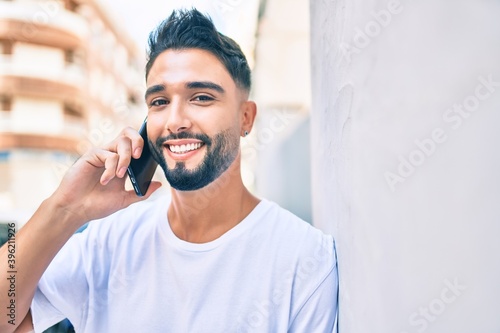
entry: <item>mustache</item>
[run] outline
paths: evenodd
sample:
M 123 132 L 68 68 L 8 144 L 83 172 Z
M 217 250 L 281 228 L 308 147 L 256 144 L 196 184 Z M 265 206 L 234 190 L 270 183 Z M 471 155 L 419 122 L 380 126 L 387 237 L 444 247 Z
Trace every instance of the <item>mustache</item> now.
M 212 141 L 208 135 L 200 133 L 196 133 L 185 131 L 178 133 L 173 133 L 166 136 L 160 137 L 157 138 L 155 142 L 156 146 L 159 147 L 163 146 L 164 142 L 170 140 L 189 139 L 193 139 L 201 141 L 208 146 L 211 145 Z

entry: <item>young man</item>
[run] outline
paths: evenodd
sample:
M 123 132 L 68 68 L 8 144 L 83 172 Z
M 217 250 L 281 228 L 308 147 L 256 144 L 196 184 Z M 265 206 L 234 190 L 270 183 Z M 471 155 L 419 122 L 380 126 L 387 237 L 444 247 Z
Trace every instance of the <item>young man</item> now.
M 16 237 L 15 320 L 10 322 L 9 276 L 0 280 L 1 332 L 39 332 L 67 317 L 79 332 L 308 332 L 332 332 L 336 316 L 338 279 L 333 239 L 271 202 L 254 197 L 244 186 L 241 179 L 239 140 L 251 131 L 256 113 L 256 105 L 249 100 L 250 72 L 246 59 L 235 42 L 217 32 L 209 19 L 195 10 L 175 12 L 151 34 L 149 61 L 146 68 L 148 117 L 147 126 L 149 142 L 144 143 L 136 130 L 128 129 L 106 147 L 90 151 L 81 157 L 67 173 L 56 192 L 44 202 Z M 144 198 L 124 189 L 126 169 L 131 159 L 140 157 L 143 144 L 149 144 L 172 187 L 170 202 L 157 190 L 161 184 L 153 183 Z M 3 275 L 8 271 L 8 248 L 2 247 L 0 257 Z M 83 233 L 72 235 L 80 226 L 93 220 Z

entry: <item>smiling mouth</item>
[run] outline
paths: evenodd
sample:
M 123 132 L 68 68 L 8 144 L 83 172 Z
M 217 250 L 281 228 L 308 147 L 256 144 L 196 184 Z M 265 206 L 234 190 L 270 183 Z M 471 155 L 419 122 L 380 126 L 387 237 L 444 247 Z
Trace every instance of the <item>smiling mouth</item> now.
M 199 142 L 197 143 L 186 144 L 178 145 L 168 145 L 168 149 L 172 152 L 177 154 L 181 154 L 200 149 L 204 144 L 205 143 Z

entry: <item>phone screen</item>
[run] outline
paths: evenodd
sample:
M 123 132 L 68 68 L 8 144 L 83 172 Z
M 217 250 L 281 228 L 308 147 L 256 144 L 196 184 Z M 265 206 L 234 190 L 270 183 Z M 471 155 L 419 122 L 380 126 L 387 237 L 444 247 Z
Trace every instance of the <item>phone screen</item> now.
M 134 190 L 138 196 L 144 196 L 148 189 L 158 164 L 152 157 L 151 152 L 149 148 L 147 132 L 147 117 L 141 126 L 139 133 L 144 140 L 144 144 L 141 156 L 137 159 L 132 158 L 131 162 L 127 170 L 129 176 L 133 186 Z

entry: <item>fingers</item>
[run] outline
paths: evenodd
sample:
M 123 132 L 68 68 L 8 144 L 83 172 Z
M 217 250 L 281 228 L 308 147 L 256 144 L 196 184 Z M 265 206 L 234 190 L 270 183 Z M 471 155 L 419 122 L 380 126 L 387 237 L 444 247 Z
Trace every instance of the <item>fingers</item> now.
M 115 176 L 121 178 L 125 176 L 128 167 L 132 158 L 140 158 L 143 149 L 144 141 L 140 134 L 134 129 L 129 127 L 124 129 L 118 137 L 104 148 L 117 154 L 117 161 L 114 157 L 108 166 L 106 165 L 106 178 L 108 181 Z M 113 177 L 109 178 L 111 175 L 113 165 L 115 168 Z
M 126 150 L 131 152 L 131 156 L 135 158 L 139 158 L 142 152 L 144 141 L 138 131 L 130 127 L 126 127 L 128 128 L 123 129 L 119 136 L 114 140 L 103 148 L 114 152 L 118 152 L 119 147 L 124 148 L 127 146 L 131 150 Z
M 119 159 L 119 155 L 117 154 L 106 151 L 102 154 L 106 156 L 104 162 L 105 169 L 101 177 L 100 181 L 102 185 L 106 185 L 110 181 L 116 176 L 117 176 L 116 169 L 117 171 L 117 166 Z
M 116 169 L 116 177 L 122 178 L 125 174 L 130 163 L 132 155 L 132 149 L 133 149 L 131 140 L 125 137 L 119 137 L 116 147 L 116 151 L 119 158 L 117 162 Z
M 145 144 L 143 139 L 139 133 L 138 132 L 138 131 L 130 127 L 128 127 L 123 130 L 121 134 L 121 139 L 125 138 L 129 140 L 131 152 L 132 152 L 131 156 L 136 159 L 140 157 L 142 152 L 143 146 Z
M 67 211 L 74 212 L 79 219 L 87 221 L 104 217 L 135 202 L 146 199 L 161 186 L 159 182 L 152 182 L 145 196 L 141 197 L 136 196 L 134 191 L 126 191 L 126 170 L 133 157 L 140 157 L 144 141 L 136 130 L 129 128 L 124 130 L 116 139 L 103 148 L 93 148 L 80 157 L 66 173 L 54 196 L 56 201 L 60 207 L 68 207 Z
M 116 176 L 116 172 L 119 159 L 119 155 L 117 153 L 111 152 L 107 150 L 97 148 L 92 150 L 86 154 L 87 158 L 82 158 L 89 164 L 98 169 L 105 168 L 100 177 L 100 184 L 105 185 Z

